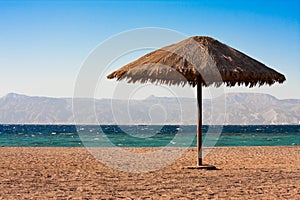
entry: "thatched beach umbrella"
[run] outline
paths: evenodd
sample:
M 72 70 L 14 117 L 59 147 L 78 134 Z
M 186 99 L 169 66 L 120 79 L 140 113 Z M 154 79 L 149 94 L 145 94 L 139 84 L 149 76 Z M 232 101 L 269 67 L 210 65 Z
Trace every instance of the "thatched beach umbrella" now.
M 266 84 L 271 85 L 276 82 L 283 83 L 285 80 L 285 76 L 279 73 L 256 60 L 212 38 L 203 36 L 195 36 L 186 39 L 180 42 L 151 52 L 113 72 L 106 77 L 110 79 L 115 78 L 119 80 L 125 79 L 129 82 L 139 82 L 143 83 L 147 82 L 174 85 L 186 85 L 187 83 L 193 87 L 197 86 L 198 119 L 197 130 L 197 146 L 198 154 L 197 165 L 202 166 L 202 104 L 202 86 L 206 86 L 214 85 L 217 87 L 224 83 L 227 86 L 231 87 L 237 84 L 239 85 L 243 84 L 248 87 L 259 86 Z

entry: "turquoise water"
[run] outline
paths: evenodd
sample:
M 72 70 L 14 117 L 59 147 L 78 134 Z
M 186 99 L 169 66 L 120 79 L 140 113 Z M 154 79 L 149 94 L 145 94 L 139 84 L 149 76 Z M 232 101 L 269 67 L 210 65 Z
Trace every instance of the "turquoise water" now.
M 119 126 L 113 125 L 91 126 L 57 125 L 0 125 L 0 146 L 19 146 L 56 147 L 111 146 L 134 147 L 150 147 L 173 146 L 196 146 L 195 138 L 196 126 L 148 126 L 144 125 L 134 126 Z M 256 126 L 202 126 L 204 146 L 300 146 L 300 125 L 258 125 Z

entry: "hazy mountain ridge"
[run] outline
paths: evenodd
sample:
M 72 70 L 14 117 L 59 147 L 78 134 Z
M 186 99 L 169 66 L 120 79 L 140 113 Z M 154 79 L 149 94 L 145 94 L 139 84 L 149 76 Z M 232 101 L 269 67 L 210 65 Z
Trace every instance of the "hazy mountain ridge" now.
M 226 117 L 226 122 L 229 124 L 292 124 L 298 124 L 300 119 L 300 99 L 278 99 L 273 96 L 267 94 L 251 93 L 242 93 L 240 94 L 231 94 L 227 95 L 226 100 L 226 110 L 227 108 Z
M 76 99 L 76 102 L 84 102 L 81 106 L 77 107 L 75 116 L 77 123 L 90 124 L 95 124 L 99 123 L 104 124 L 196 124 L 196 103 L 195 99 L 189 98 L 175 98 L 151 96 L 143 100 L 122 100 L 100 99 L 93 100 L 91 99 Z M 300 120 L 300 99 L 278 99 L 271 95 L 258 93 L 231 93 L 224 96 L 213 99 L 203 99 L 203 124 L 237 124 L 241 125 L 262 124 L 298 124 Z M 66 98 L 35 97 L 11 93 L 0 99 L 0 124 L 75 124 L 72 106 L 72 98 Z

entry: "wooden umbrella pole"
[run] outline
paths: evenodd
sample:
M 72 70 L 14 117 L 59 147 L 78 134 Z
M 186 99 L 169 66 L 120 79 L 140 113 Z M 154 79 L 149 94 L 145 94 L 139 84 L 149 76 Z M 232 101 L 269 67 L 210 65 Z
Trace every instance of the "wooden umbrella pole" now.
M 197 161 L 197 166 L 201 166 L 202 164 L 202 87 L 201 82 L 197 84 L 197 103 L 198 111 L 197 134 L 197 152 L 198 156 Z

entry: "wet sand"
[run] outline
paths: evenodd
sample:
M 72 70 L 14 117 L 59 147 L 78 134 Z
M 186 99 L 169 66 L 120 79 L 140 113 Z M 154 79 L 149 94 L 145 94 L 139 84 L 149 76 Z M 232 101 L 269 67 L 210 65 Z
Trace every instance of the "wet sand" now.
M 196 148 L 191 148 L 180 158 L 172 164 L 160 170 L 146 173 L 128 173 L 115 170 L 106 166 L 93 157 L 85 148 L 56 148 L 0 147 L 0 199 L 120 199 L 300 199 L 300 146 L 296 147 L 221 147 L 215 148 L 204 158 L 204 162 L 216 166 L 219 170 L 208 170 L 186 169 L 185 166 L 192 166 L 196 164 Z M 140 152 L 150 150 L 141 148 Z

